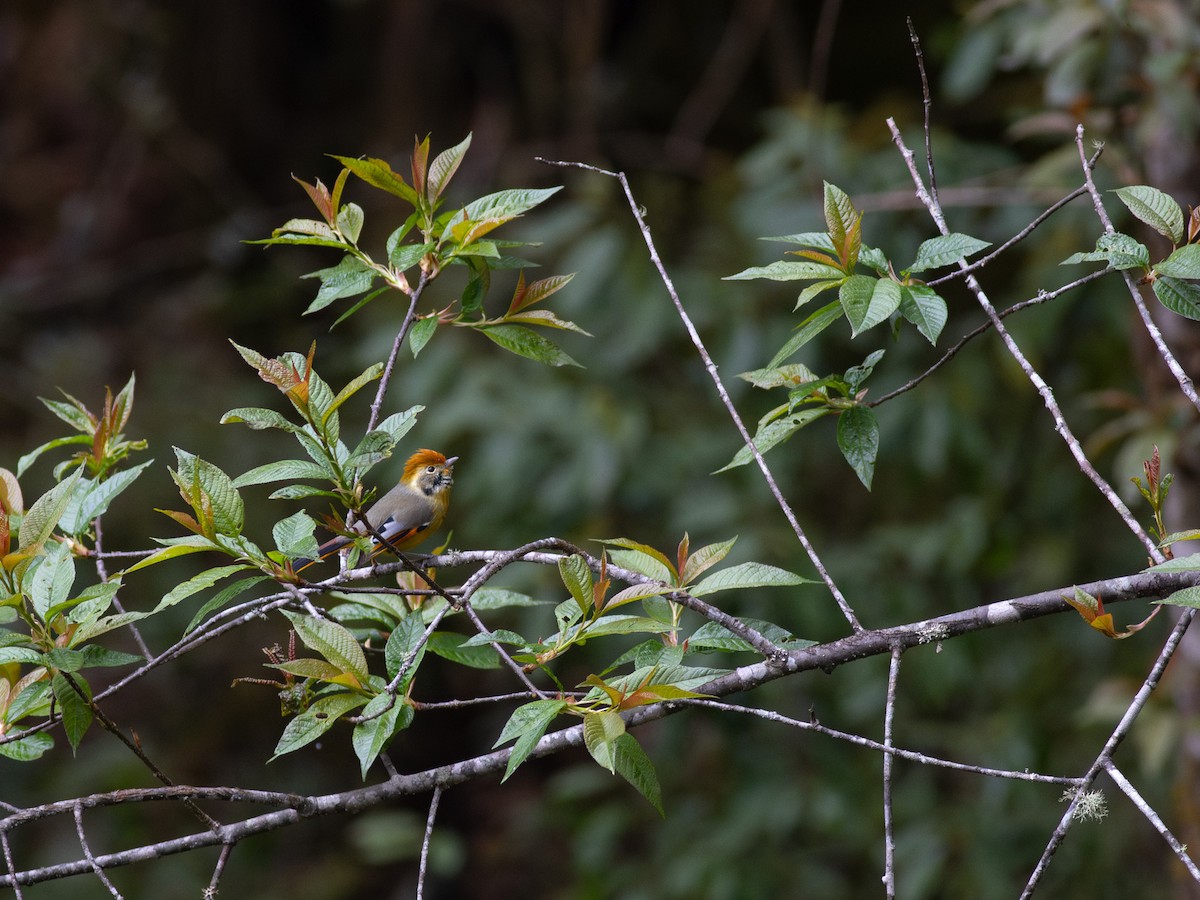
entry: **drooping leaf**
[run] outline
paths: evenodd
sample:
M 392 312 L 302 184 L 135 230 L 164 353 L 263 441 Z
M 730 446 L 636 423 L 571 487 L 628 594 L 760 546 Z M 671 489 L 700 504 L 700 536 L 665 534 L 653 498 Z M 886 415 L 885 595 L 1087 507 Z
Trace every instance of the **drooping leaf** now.
M 307 615 L 284 610 L 284 614 L 290 621 L 297 635 L 306 646 L 318 653 L 331 664 L 352 675 L 363 685 L 367 683 L 369 676 L 365 655 L 359 643 L 347 629 L 337 623 Z
M 875 415 L 868 407 L 857 405 L 846 410 L 839 416 L 837 434 L 838 445 L 844 456 L 868 491 L 871 486 L 879 444 L 879 430 Z
M 714 572 L 688 590 L 695 597 L 705 596 L 722 590 L 785 586 L 813 583 L 812 579 L 807 578 L 777 567 L 757 562 L 747 562 Z
M 901 300 L 900 284 L 890 279 L 879 279 L 862 275 L 854 275 L 847 279 L 839 288 L 839 300 L 851 325 L 853 337 L 887 319 L 899 308 Z
M 957 261 L 968 257 L 991 245 L 990 243 L 964 234 L 953 233 L 946 235 L 941 235 L 924 241 L 919 247 L 913 264 L 908 268 L 909 272 L 916 273 L 953 264 Z
M 1115 192 L 1121 200 L 1134 216 L 1176 244 L 1182 243 L 1184 234 L 1184 219 L 1182 210 L 1170 196 L 1153 187 L 1145 185 L 1117 188 Z
M 1153 291 L 1163 306 L 1177 314 L 1193 320 L 1200 320 L 1200 286 L 1193 283 L 1179 280 L 1175 278 L 1163 276 L 1156 279 L 1153 284 Z
M 915 325 L 917 329 L 932 345 L 936 345 L 937 340 L 948 318 L 948 311 L 946 302 L 935 290 L 924 285 L 908 285 L 901 288 L 901 300 L 899 311 L 906 320 Z
M 580 364 L 542 335 L 523 326 L 502 324 L 483 327 L 479 329 L 487 337 L 501 347 L 523 357 L 551 366 L 560 366 L 564 365 L 579 366 Z

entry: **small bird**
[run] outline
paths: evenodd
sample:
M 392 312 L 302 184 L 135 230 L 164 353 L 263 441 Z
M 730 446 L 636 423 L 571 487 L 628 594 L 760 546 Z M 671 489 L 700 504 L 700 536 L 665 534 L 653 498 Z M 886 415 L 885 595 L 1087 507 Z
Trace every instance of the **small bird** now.
M 436 451 L 421 448 L 406 461 L 399 483 L 373 504 L 365 513 L 365 521 L 357 521 L 350 529 L 363 536 L 376 531 L 386 542 L 388 550 L 403 550 L 417 545 L 440 526 L 447 512 L 453 480 L 453 466 L 459 457 L 447 457 Z M 321 559 L 350 544 L 353 539 L 339 535 L 319 547 Z M 297 571 L 311 564 L 316 560 L 298 559 L 293 564 Z

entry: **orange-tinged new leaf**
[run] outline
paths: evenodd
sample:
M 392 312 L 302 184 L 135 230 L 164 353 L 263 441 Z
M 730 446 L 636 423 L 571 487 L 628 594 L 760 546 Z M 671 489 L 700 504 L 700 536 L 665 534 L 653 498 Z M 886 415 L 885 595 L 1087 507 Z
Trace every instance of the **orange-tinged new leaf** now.
M 318 178 L 315 184 L 310 184 L 292 174 L 292 178 L 304 189 L 326 222 L 332 227 L 336 217 L 336 206 L 327 187 Z
M 430 140 L 428 134 L 424 140 L 418 143 L 414 138 L 414 148 L 411 167 L 413 187 L 417 194 L 429 200 L 427 192 L 427 175 Z
M 1079 588 L 1075 588 L 1073 597 L 1064 597 L 1064 600 L 1074 607 L 1091 627 L 1111 638 L 1117 640 L 1128 638 L 1145 627 L 1161 609 L 1161 606 L 1155 608 L 1146 619 L 1139 623 L 1127 627 L 1125 631 L 1117 631 L 1112 614 L 1105 612 L 1102 600 L 1087 593 Z
M 575 273 L 547 277 L 526 285 L 524 281 L 524 274 L 522 270 L 519 275 L 518 283 L 511 302 L 508 313 L 510 315 L 545 299 L 562 288 L 573 278 Z
M 598 676 L 592 673 L 585 679 L 584 683 L 600 689 L 609 697 L 610 702 L 614 708 L 619 708 L 624 699 L 624 695 L 619 691 L 609 685 Z

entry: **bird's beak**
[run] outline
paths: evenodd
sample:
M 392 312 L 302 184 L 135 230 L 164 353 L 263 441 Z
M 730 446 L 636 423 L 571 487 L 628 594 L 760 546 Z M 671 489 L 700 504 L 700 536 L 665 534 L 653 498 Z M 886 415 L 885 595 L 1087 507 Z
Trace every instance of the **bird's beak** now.
M 460 457 L 456 456 L 447 459 L 444 465 L 448 468 L 452 467 Z

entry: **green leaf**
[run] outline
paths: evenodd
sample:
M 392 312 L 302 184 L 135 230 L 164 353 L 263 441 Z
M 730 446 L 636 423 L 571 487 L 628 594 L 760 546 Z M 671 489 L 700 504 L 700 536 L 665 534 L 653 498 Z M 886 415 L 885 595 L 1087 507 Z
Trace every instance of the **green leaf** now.
M 551 601 L 534 599 L 528 595 L 507 589 L 488 587 L 479 589 L 471 598 L 471 605 L 476 611 L 518 607 L 530 607 L 548 605 Z
M 488 644 L 478 645 L 479 644 L 468 645 L 467 636 L 449 632 L 435 632 L 430 638 L 427 646 L 430 652 L 457 664 L 478 669 L 496 669 L 502 665 L 496 650 Z M 521 645 L 525 644 L 522 638 Z
M 437 330 L 440 321 L 435 315 L 417 320 L 412 326 L 409 333 L 409 343 L 410 349 L 415 359 Z
M 932 345 L 936 345 L 937 340 L 948 318 L 948 311 L 946 301 L 932 289 L 924 285 L 908 285 L 901 288 L 900 314 L 915 327 Z
M 213 528 L 220 534 L 237 535 L 241 533 L 244 522 L 244 504 L 230 477 L 216 466 L 176 446 L 177 469 L 170 472 L 185 500 L 196 509 L 202 508 L 211 511 Z
M 249 486 L 280 481 L 291 481 L 297 479 L 331 479 L 335 476 L 332 470 L 308 460 L 281 460 L 259 466 L 242 474 L 233 480 L 233 486 L 238 489 Z
M 220 420 L 222 424 L 238 423 L 245 424 L 255 430 L 263 430 L 269 428 L 276 428 L 289 432 L 297 432 L 300 428 L 275 410 L 259 408 L 236 408 L 225 413 Z
M 21 762 L 26 762 L 36 760 L 53 747 L 53 737 L 44 732 L 21 736 L 17 733 L 9 732 L 8 741 L 0 745 L 0 755 Z
M 581 365 L 542 335 L 523 326 L 501 324 L 479 328 L 484 335 L 503 348 L 523 357 L 551 366 L 571 365 L 576 366 Z
M 414 718 L 414 709 L 398 698 L 382 692 L 372 699 L 362 711 L 362 717 L 371 717 L 355 726 L 352 737 L 352 745 L 360 762 L 361 777 L 365 780 L 367 772 L 395 734 L 408 726 Z
M 1195 284 L 1164 276 L 1156 279 L 1153 283 L 1153 291 L 1163 306 L 1177 314 L 1193 320 L 1200 320 L 1200 287 Z
M 338 299 L 364 293 L 369 290 L 378 274 L 375 270 L 351 254 L 347 254 L 337 266 L 314 271 L 300 277 L 307 278 L 320 278 L 321 285 L 315 298 L 305 311 L 306 315 L 319 311 Z
M 174 588 L 163 597 L 152 611 L 156 613 L 175 605 L 185 599 L 211 586 L 223 578 L 232 574 L 250 569 L 250 565 L 244 564 L 231 565 L 216 567 L 200 572 Z
M 306 711 L 297 715 L 289 721 L 269 761 L 273 761 L 283 755 L 294 751 L 316 740 L 333 726 L 339 718 L 367 701 L 365 696 L 348 692 L 341 692 L 318 698 Z
M 353 203 L 347 203 L 339 211 L 337 215 L 337 225 L 344 237 L 352 244 L 357 244 L 364 220 L 364 214 L 361 207 Z
M 472 137 L 470 132 L 463 141 L 453 147 L 438 154 L 430 166 L 428 172 L 426 193 L 431 201 L 437 201 L 456 172 L 471 143 Z
M 600 543 L 621 549 L 609 553 L 615 563 L 623 568 L 629 569 L 648 578 L 670 584 L 676 584 L 677 576 L 673 565 L 662 552 L 652 546 L 625 538 L 602 539 Z
M 835 301 L 809 315 L 797 328 L 795 333 L 776 354 L 768 364 L 768 368 L 777 366 L 792 355 L 836 321 L 845 313 L 840 301 Z
M 758 240 L 774 242 L 791 243 L 814 248 L 832 253 L 837 252 L 828 233 L 824 232 L 805 232 L 790 235 L 762 237 Z
M 1200 571 L 1200 553 L 1194 553 L 1185 556 L 1173 558 L 1145 569 L 1144 572 L 1185 572 Z
M 70 590 L 75 578 L 74 561 L 66 545 L 56 541 L 48 546 L 44 554 L 38 559 L 30 577 L 27 578 L 27 590 L 35 612 L 44 620 L 50 609 L 64 602 L 70 595 Z
M 828 414 L 830 410 L 824 406 L 814 406 L 760 425 L 754 437 L 754 443 L 760 453 L 764 453 L 791 437 L 795 432 Z M 716 474 L 751 462 L 753 457 L 749 446 L 742 446 L 728 463 L 713 473 Z
M 361 646 L 348 629 L 337 623 L 294 612 L 283 610 L 283 614 L 290 620 L 297 635 L 306 646 L 318 653 L 333 665 L 350 674 L 354 675 L 361 685 L 366 685 L 369 678 L 367 662 Z
M 388 255 L 388 260 L 391 266 L 398 272 L 402 272 L 418 264 L 426 255 L 435 249 L 435 245 L 431 243 L 423 244 L 398 244 L 393 248 L 389 248 Z
M 914 263 L 908 268 L 909 272 L 916 273 L 953 264 L 960 259 L 968 257 L 991 245 L 990 243 L 964 234 L 951 233 L 926 240 L 919 246 Z
M 374 187 L 384 190 L 406 201 L 415 207 L 418 205 L 418 198 L 414 189 L 406 183 L 402 177 L 392 169 L 385 160 L 374 158 L 357 158 L 340 156 L 330 155 L 361 179 Z
M 813 580 L 770 565 L 754 562 L 747 562 L 718 571 L 708 576 L 688 591 L 692 596 L 699 597 L 724 590 L 797 585 L 815 582 Z
M 303 557 L 314 558 L 319 551 L 314 535 L 316 524 L 314 520 L 303 511 L 299 511 L 274 525 L 272 531 L 276 547 L 289 558 Z
M 1188 587 L 1175 592 L 1164 598 L 1155 602 L 1165 604 L 1200 609 L 1200 587 Z
M 680 583 L 685 585 L 689 584 L 710 568 L 724 559 L 731 550 L 737 540 L 736 536 L 728 540 L 703 546 L 690 554 L 685 561 L 680 577 Z
M 612 743 L 625 733 L 625 722 L 616 710 L 603 710 L 584 714 L 583 733 L 585 746 L 598 764 L 615 774 L 615 763 Z
M 392 631 L 385 645 L 385 664 L 389 679 L 395 679 L 410 656 L 414 659 L 405 671 L 403 679 L 400 684 L 401 689 L 411 681 L 422 661 L 426 648 L 421 642 L 424 636 L 425 626 L 420 615 L 412 614 L 402 619 Z
M 53 532 L 69 503 L 74 490 L 81 477 L 81 469 L 38 498 L 26 513 L 21 523 L 18 550 L 23 551 L 35 551 L 43 545 Z
M 644 796 L 651 805 L 665 818 L 660 785 L 655 768 L 644 750 L 632 734 L 624 733 L 612 741 L 612 758 L 614 770 L 619 774 Z
M 510 716 L 493 747 L 497 747 L 515 738 L 516 742 L 511 753 L 502 782 L 506 780 L 527 758 L 546 731 L 549 725 L 567 706 L 567 701 L 549 699 L 533 701 L 517 708 Z
M 849 197 L 838 187 L 828 182 L 824 182 L 824 214 L 829 235 L 836 253 L 852 266 L 857 258 L 859 250 L 858 242 L 854 239 L 858 231 L 861 218 L 861 214 L 855 208 Z M 848 237 L 855 243 L 853 247 L 846 246 Z
M 1059 264 L 1064 265 L 1096 261 L 1103 262 L 1115 269 L 1122 270 L 1147 267 L 1149 263 L 1149 252 L 1146 246 L 1129 236 L 1118 232 L 1101 234 L 1096 243 L 1096 250 L 1092 252 L 1074 254 Z
M 717 623 L 709 621 L 699 628 L 687 639 L 688 652 L 701 652 L 713 650 L 723 652 L 756 652 L 752 646 L 742 638 Z M 739 617 L 739 621 L 756 631 L 776 646 L 792 649 L 800 649 L 815 645 L 816 642 L 797 639 L 792 633 L 772 623 L 756 619 Z
M 842 285 L 839 291 L 839 300 L 851 325 L 853 337 L 885 320 L 899 308 L 901 299 L 900 285 L 890 279 L 879 279 L 862 275 L 854 275 L 847 279 Z
M 1184 219 L 1182 210 L 1170 196 L 1155 188 L 1143 185 L 1119 188 L 1114 191 L 1134 216 L 1176 244 L 1182 243 L 1184 234 Z
M 835 267 L 807 261 L 785 261 L 781 260 L 759 267 L 750 267 L 732 276 L 726 276 L 721 280 L 741 280 L 764 279 L 776 281 L 812 280 L 828 280 L 839 281 L 846 277 L 846 273 Z
M 561 186 L 544 189 L 510 189 L 486 195 L 468 204 L 455 219 L 461 218 L 469 221 L 492 220 L 507 221 L 519 216 L 542 203 L 560 190 Z
M 1200 279 L 1200 245 L 1190 244 L 1178 248 L 1165 259 L 1154 266 L 1155 271 L 1160 274 L 1182 279 Z
M 807 367 L 801 364 L 792 364 L 778 367 L 759 369 L 737 375 L 754 386 L 763 389 L 770 389 L 780 387 L 786 387 L 793 388 L 805 383 L 818 380 L 818 376 Z
M 864 485 L 869 490 L 871 486 L 879 444 L 879 430 L 875 415 L 868 407 L 856 405 L 844 411 L 838 418 L 837 439 L 839 448 Z
M 87 681 L 77 674 L 70 677 L 83 693 L 82 697 L 64 674 L 54 674 L 52 681 L 52 688 L 62 719 L 65 734 L 74 754 L 93 719 L 93 714 L 89 703 L 91 691 Z
M 571 595 L 582 610 L 586 611 L 591 609 L 593 602 L 593 579 L 591 570 L 584 559 L 577 554 L 558 558 L 558 568 L 561 579 Z
M 628 615 L 604 615 L 593 623 L 587 626 L 585 632 L 586 638 L 591 638 L 616 634 L 664 633 L 671 630 L 671 625 L 647 617 Z
M 263 582 L 273 580 L 267 575 L 254 575 L 234 582 L 224 588 L 202 605 L 184 630 L 185 635 L 191 632 L 210 614 L 231 602 L 251 588 Z
M 104 514 L 113 500 L 133 483 L 142 471 L 154 461 L 148 461 L 130 469 L 118 472 L 101 482 L 82 479 L 77 490 L 73 492 L 70 502 L 64 511 L 59 523 L 61 530 L 67 534 L 78 535 L 87 530 L 95 518 Z

